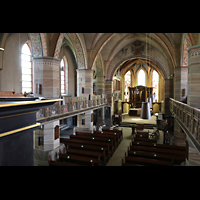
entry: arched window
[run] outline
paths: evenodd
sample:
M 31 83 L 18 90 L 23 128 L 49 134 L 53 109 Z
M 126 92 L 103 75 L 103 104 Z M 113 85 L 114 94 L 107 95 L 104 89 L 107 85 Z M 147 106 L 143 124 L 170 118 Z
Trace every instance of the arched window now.
M 141 85 L 145 86 L 146 85 L 145 82 L 145 73 L 143 69 L 141 69 L 138 74 L 138 85 Z
M 22 93 L 26 92 L 27 93 L 32 92 L 33 86 L 32 68 L 31 52 L 29 47 L 27 43 L 27 41 L 22 47 L 21 56 L 21 60 L 22 76 Z
M 131 74 L 130 69 L 125 75 L 124 77 L 125 81 L 125 91 L 124 89 L 125 95 L 125 99 L 128 99 L 128 93 L 129 91 L 128 87 L 132 86 L 131 85 Z
M 61 81 L 61 94 L 65 94 L 66 92 L 66 70 L 68 67 L 67 68 L 67 63 L 65 59 L 63 58 L 60 63 L 60 67 Z
M 158 102 L 158 96 L 159 90 L 158 86 L 159 88 L 159 75 L 154 69 L 153 73 L 152 80 L 153 93 L 155 93 L 155 97 L 154 101 L 157 100 Z

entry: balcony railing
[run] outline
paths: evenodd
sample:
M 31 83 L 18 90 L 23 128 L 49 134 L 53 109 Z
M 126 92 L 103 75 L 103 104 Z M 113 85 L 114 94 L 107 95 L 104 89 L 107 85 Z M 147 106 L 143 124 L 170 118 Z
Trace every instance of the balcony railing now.
M 200 109 L 195 108 L 183 103 L 170 98 L 170 110 L 171 112 L 178 121 L 181 126 L 190 138 L 195 146 L 200 152 Z
M 64 97 L 65 103 L 65 105 L 61 105 L 60 102 L 56 103 L 53 105 L 49 107 L 41 109 L 36 113 L 36 118 L 38 122 L 49 121 L 56 118 L 60 118 L 77 113 L 77 114 L 81 112 L 86 111 L 90 109 L 94 109 L 99 107 L 104 106 L 107 104 L 107 99 L 105 95 L 102 99 L 100 95 L 95 95 L 97 96 L 92 96 L 92 100 L 89 100 L 89 97 Z

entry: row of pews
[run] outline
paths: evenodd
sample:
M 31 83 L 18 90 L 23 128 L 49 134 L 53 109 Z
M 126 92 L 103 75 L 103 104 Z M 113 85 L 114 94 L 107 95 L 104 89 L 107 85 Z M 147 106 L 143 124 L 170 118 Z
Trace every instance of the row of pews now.
M 15 92 L 13 91 L 0 91 L 0 98 L 12 98 L 16 97 L 14 98 L 18 97 L 16 98 L 21 97 L 25 97 L 24 94 L 15 94 Z
M 122 166 L 167 166 L 180 165 L 183 161 L 184 163 L 187 157 L 188 160 L 188 144 L 186 141 L 186 146 L 181 146 L 165 144 L 157 144 L 157 141 L 153 139 L 149 139 L 149 133 L 147 132 L 137 132 L 133 141 L 128 149 L 128 151 L 127 156 L 125 152 L 125 160 L 122 159 Z
M 55 161 L 50 160 L 49 162 L 49 166 L 105 166 L 123 138 L 123 134 L 121 130 L 104 130 L 102 131 L 94 131 L 94 133 L 82 132 L 78 132 L 77 131 L 75 135 L 70 135 L 69 139 L 64 138 L 60 138 L 60 142 L 65 144 L 67 151 L 66 153 L 60 153 L 59 155 L 59 159 Z

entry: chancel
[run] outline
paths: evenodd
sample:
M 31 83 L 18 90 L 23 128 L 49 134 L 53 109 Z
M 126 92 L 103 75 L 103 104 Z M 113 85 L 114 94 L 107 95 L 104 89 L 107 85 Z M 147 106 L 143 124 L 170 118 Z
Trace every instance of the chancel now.
M 200 166 L 200 131 L 199 127 L 200 107 L 200 95 L 198 91 L 200 75 L 200 33 L 0 33 L 0 162 L 0 166 L 164 166 Z

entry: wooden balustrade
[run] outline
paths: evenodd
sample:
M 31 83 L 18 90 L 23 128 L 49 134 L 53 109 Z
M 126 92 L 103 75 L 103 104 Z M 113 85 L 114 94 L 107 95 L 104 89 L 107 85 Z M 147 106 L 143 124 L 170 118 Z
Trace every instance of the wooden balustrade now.
M 170 99 L 170 110 L 173 115 L 178 119 L 182 126 L 188 134 L 188 135 L 192 140 L 196 147 L 200 150 L 200 109 L 193 107 L 178 101 L 171 98 Z
M 60 102 L 56 103 L 53 105 L 49 107 L 40 109 L 37 113 L 36 115 L 37 121 L 38 121 L 53 117 L 57 117 L 61 116 L 65 114 L 72 114 L 75 112 L 81 112 L 85 110 L 92 109 L 98 106 L 102 106 L 107 104 L 107 99 L 105 95 L 104 94 L 104 98 L 101 98 L 100 94 L 95 96 L 92 96 L 92 100 L 88 100 L 90 99 L 87 97 L 64 97 L 65 99 L 65 105 L 60 105 Z

